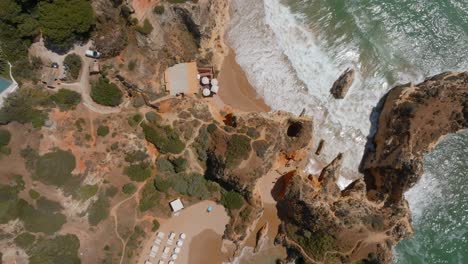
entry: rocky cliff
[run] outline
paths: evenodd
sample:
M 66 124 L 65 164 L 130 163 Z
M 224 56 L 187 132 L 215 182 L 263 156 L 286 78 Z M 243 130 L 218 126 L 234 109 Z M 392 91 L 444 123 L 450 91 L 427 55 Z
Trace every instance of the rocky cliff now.
M 402 239 L 412 234 L 411 215 L 403 193 L 417 182 L 422 173 L 422 158 L 438 141 L 442 136 L 468 127 L 468 73 L 446 73 L 435 76 L 418 85 L 407 84 L 393 88 L 384 98 L 378 121 L 378 128 L 363 158 L 361 170 L 366 177 L 356 180 L 341 192 L 335 183 L 340 173 L 341 154 L 324 169 L 319 176 L 301 174 L 296 172 L 288 173 L 279 180 L 276 187 L 277 206 L 283 223 L 277 240 L 300 253 L 305 261 L 311 263 L 350 263 L 354 261 L 364 261 L 364 263 L 390 263 L 392 258 L 391 250 L 393 245 Z

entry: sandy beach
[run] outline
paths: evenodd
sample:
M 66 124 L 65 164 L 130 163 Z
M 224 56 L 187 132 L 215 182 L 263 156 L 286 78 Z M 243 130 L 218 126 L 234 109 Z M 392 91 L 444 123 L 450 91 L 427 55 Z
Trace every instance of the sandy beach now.
M 199 263 L 210 264 L 220 263 L 220 259 L 223 255 L 213 253 L 221 251 L 222 241 L 222 236 L 224 232 L 225 226 L 228 222 L 229 218 L 223 206 L 217 204 L 211 201 L 203 201 L 180 211 L 179 215 L 175 215 L 168 219 L 162 219 L 158 232 L 163 232 L 165 235 L 159 247 L 158 253 L 155 258 L 150 258 L 149 254 L 154 241 L 156 238 L 156 233 L 152 234 L 145 244 L 138 264 L 144 264 L 147 259 L 152 263 L 158 263 L 160 259 L 166 262 L 170 259 L 162 259 L 162 252 L 165 246 L 171 247 L 171 255 L 175 247 L 175 243 L 181 233 L 185 233 L 187 237 L 184 241 L 181 251 L 178 255 L 176 263 L 185 264 Z M 166 245 L 167 239 L 170 232 L 176 232 L 176 238 L 173 245 Z M 210 260 L 207 260 L 206 249 L 210 249 L 214 252 L 209 254 Z M 213 210 L 209 214 L 207 211 L 208 206 L 212 206 Z
M 220 87 L 219 96 L 223 102 L 237 110 L 248 112 L 269 112 L 271 109 L 257 93 L 248 80 L 243 70 L 235 59 L 235 54 L 234 50 L 230 49 L 228 54 L 224 59 L 218 79 Z

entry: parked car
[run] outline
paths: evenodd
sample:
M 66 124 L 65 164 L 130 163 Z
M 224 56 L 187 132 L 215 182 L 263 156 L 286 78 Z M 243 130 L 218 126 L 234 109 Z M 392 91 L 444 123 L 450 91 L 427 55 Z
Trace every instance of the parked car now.
M 102 54 L 96 51 L 92 50 L 90 50 L 89 49 L 85 51 L 85 55 L 88 57 L 95 58 L 99 58 L 101 55 Z

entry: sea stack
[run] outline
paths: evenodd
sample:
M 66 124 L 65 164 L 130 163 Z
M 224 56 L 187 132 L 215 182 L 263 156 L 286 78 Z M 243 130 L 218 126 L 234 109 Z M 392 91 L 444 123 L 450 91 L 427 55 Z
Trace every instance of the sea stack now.
M 337 99 L 343 99 L 346 95 L 354 80 L 355 74 L 355 70 L 351 68 L 347 68 L 341 75 L 334 83 L 330 91 L 334 98 Z

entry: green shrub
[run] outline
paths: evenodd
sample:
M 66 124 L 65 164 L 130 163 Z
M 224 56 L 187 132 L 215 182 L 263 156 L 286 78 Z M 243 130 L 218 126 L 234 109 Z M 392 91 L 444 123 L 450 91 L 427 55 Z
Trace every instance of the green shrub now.
M 139 209 L 142 213 L 154 207 L 159 204 L 160 194 L 155 188 L 151 182 L 147 182 L 149 183 L 146 183 L 141 192 L 139 205 Z
M 185 145 L 180 139 L 178 134 L 169 126 L 149 126 L 143 123 L 142 126 L 145 136 L 146 140 L 152 143 L 162 153 L 168 153 L 177 154 L 181 153 L 184 149 Z
M 145 181 L 147 179 L 151 176 L 151 169 L 148 163 L 140 162 L 142 163 L 137 164 L 133 164 L 129 166 L 124 169 L 124 172 L 131 180 L 139 182 Z
M 137 150 L 132 152 L 126 153 L 125 160 L 127 162 L 132 163 L 145 161 L 149 156 L 148 155 L 145 151 L 139 150 Z
M 154 7 L 153 11 L 154 13 L 159 15 L 164 14 L 165 10 L 164 6 L 160 5 L 158 5 Z
M 114 186 L 110 185 L 112 186 L 110 186 L 105 190 L 105 194 L 106 196 L 111 198 L 115 196 L 118 192 L 118 189 Z
M 88 185 L 88 184 L 80 187 L 79 192 L 79 196 L 81 200 L 85 201 L 96 195 L 96 194 L 98 190 L 98 186 L 96 185 Z
M 175 173 L 175 170 L 173 165 L 168 159 L 163 157 L 159 157 L 156 161 L 156 165 L 158 170 L 158 172 L 164 172 Z
M 104 78 L 100 78 L 99 81 L 93 83 L 91 91 L 91 98 L 97 103 L 106 106 L 118 106 L 122 101 L 123 94 L 121 90 L 117 86 L 117 85 Z
M 137 60 L 131 60 L 128 64 L 128 70 L 130 71 L 134 71 L 137 65 Z
M 49 200 L 46 198 L 42 196 L 36 202 L 36 203 L 38 210 L 45 212 L 50 213 L 50 214 L 60 212 L 63 208 L 60 203 L 59 203 L 55 201 Z
M 53 264 L 57 263 L 78 264 L 82 263 L 78 256 L 78 252 L 80 245 L 80 241 L 75 235 L 67 234 L 65 235 L 58 235 L 52 238 L 40 238 L 27 252 L 29 259 L 29 264 L 42 264 L 49 263 Z
M 65 56 L 63 64 L 68 68 L 68 72 L 69 76 L 72 80 L 76 80 L 79 76 L 80 70 L 81 70 L 82 62 L 80 56 L 74 53 L 72 53 Z
M 47 111 L 42 110 L 51 104 L 49 93 L 41 89 L 24 87 L 22 87 L 15 92 L 9 95 L 5 100 L 3 106 L 0 110 L 0 124 L 5 124 L 16 121 L 22 124 L 31 123 L 36 128 L 43 126 L 48 117 Z
M 229 209 L 239 209 L 243 206 L 244 202 L 244 200 L 242 196 L 238 192 L 232 191 L 228 191 L 230 192 L 225 192 L 222 194 L 222 198 L 221 201 L 224 206 Z
M 52 213 L 44 211 L 38 210 L 26 203 L 21 208 L 19 217 L 23 222 L 25 229 L 30 232 L 42 232 L 49 235 L 54 233 L 60 230 L 63 224 L 66 223 L 66 218 L 63 214 L 59 213 Z
M 30 189 L 29 192 L 29 196 L 33 199 L 35 200 L 39 198 L 40 196 L 40 194 L 36 191 L 34 189 Z
M 250 153 L 251 149 L 250 140 L 251 139 L 246 136 L 237 134 L 233 134 L 231 138 L 228 143 L 226 154 L 226 166 L 229 168 L 233 168 L 238 165 L 241 161 L 247 159 Z
M 11 139 L 11 133 L 6 129 L 0 129 L 0 147 L 2 147 L 8 145 Z
M 56 0 L 51 2 L 45 1 L 39 1 L 38 8 L 39 22 L 41 26 L 41 31 L 46 39 L 54 45 L 60 48 L 67 48 L 71 46 L 75 40 L 86 35 L 91 29 L 95 22 L 94 13 L 90 2 L 85 0 Z
M 36 150 L 32 148 L 28 145 L 26 148 L 21 150 L 20 153 L 20 154 L 25 161 L 26 168 L 29 170 L 33 170 L 37 161 L 39 157 L 39 155 Z
M 101 221 L 105 220 L 109 215 L 109 209 L 110 205 L 109 201 L 106 196 L 102 195 L 99 195 L 99 198 L 93 203 L 88 207 L 88 221 L 90 225 L 94 226 L 98 225 Z
M 51 98 L 62 111 L 73 109 L 81 102 L 81 95 L 78 93 L 74 91 L 62 88 L 57 92 L 56 93 L 51 95 Z
M 20 214 L 21 208 L 27 202 L 18 198 L 18 192 L 21 190 L 9 185 L 0 185 L 0 224 L 4 224 L 8 222 L 17 218 Z
M 184 172 L 186 170 L 187 164 L 187 160 L 181 157 L 179 157 L 174 159 L 173 159 L 170 161 L 173 165 L 174 169 L 176 173 Z
M 250 138 L 255 139 L 259 138 L 260 137 L 260 133 L 254 128 L 252 127 L 248 127 L 247 132 L 247 134 Z
M 252 146 L 255 152 L 258 157 L 263 158 L 266 153 L 267 149 L 268 151 L 269 146 L 268 142 L 265 140 L 257 140 L 252 143 Z
M 24 232 L 17 236 L 14 240 L 15 244 L 19 247 L 25 250 L 27 250 L 33 245 L 36 240 L 36 236 L 30 233 L 26 232 Z
M 109 127 L 102 125 L 100 125 L 97 130 L 97 135 L 103 137 L 104 137 L 108 135 L 110 131 L 109 132 Z
M 159 228 L 160 226 L 160 224 L 155 218 L 152 223 L 152 232 L 156 232 Z
M 136 96 L 135 98 L 134 96 L 133 102 L 133 106 L 136 108 L 143 107 L 141 106 L 145 105 L 145 101 L 143 97 L 141 96 Z
M 134 115 L 133 115 L 132 119 L 133 117 L 133 119 L 136 123 L 140 123 L 143 119 L 142 115 L 138 113 Z
M 128 195 L 132 195 L 137 190 L 136 186 L 132 183 L 129 183 L 125 184 L 122 188 L 122 192 Z
M 154 185 L 157 190 L 161 192 L 166 192 L 170 189 L 172 185 L 170 180 L 167 180 L 161 177 L 159 177 L 157 176 L 154 181 Z
M 76 161 L 74 156 L 71 152 L 58 149 L 54 151 L 47 153 L 44 155 L 39 157 L 36 163 L 36 168 L 35 172 L 32 176 L 33 180 L 38 180 L 46 184 L 53 185 L 58 187 L 62 187 L 72 176 L 71 172 L 73 171 L 76 165 Z
M 145 115 L 146 120 L 152 124 L 157 124 L 157 123 L 162 121 L 162 117 L 158 114 L 156 112 L 150 111 L 152 112 L 147 112 Z
M 145 19 L 143 24 L 142 26 L 138 26 L 134 29 L 140 33 L 144 35 L 148 35 L 152 32 L 153 28 L 152 24 L 150 23 L 148 19 Z
M 216 131 L 217 127 L 215 124 L 212 123 L 208 125 L 207 128 L 207 132 L 211 134 L 215 131 Z

